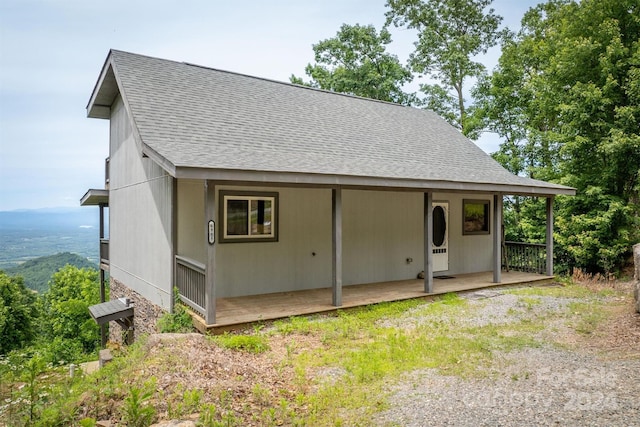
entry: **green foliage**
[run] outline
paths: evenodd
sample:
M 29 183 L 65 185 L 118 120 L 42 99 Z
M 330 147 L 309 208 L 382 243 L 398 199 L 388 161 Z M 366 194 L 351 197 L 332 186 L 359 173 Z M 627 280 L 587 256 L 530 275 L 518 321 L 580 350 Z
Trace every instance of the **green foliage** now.
M 266 337 L 259 335 L 248 335 L 230 334 L 226 333 L 226 334 L 214 337 L 214 340 L 221 346 L 225 348 L 253 353 L 261 353 L 270 349 Z
M 35 327 L 37 320 L 38 313 L 36 305 L 36 295 L 25 287 L 21 277 L 10 277 L 0 269 L 0 355 L 5 354 L 12 350 L 20 348 L 29 343 L 34 339 L 36 334 Z
M 613 272 L 620 267 L 632 244 L 640 240 L 640 86 L 640 6 L 636 0 L 585 0 L 581 2 L 551 1 L 530 9 L 522 20 L 522 30 L 505 45 L 497 69 L 478 86 L 478 111 L 487 127 L 507 139 L 494 158 L 514 172 L 575 187 L 578 194 L 573 198 L 558 198 L 556 238 L 560 266 L 565 269 L 576 267 L 592 272 Z M 532 211 L 523 209 L 515 212 L 516 217 L 535 228 Z M 514 233 L 526 237 L 527 231 L 522 229 Z
M 29 260 L 15 267 L 6 269 L 6 272 L 11 275 L 18 275 L 23 277 L 25 285 L 29 288 L 37 291 L 43 294 L 48 288 L 48 283 L 54 273 L 65 266 L 70 265 L 80 268 L 96 268 L 96 265 L 85 258 L 68 252 L 64 252 L 49 256 L 45 256 Z
M 392 23 L 397 27 L 404 27 L 415 30 L 419 33 L 415 51 L 411 54 L 409 61 L 413 71 L 429 77 L 440 84 L 422 85 L 421 91 L 426 95 L 428 107 L 433 109 L 468 136 L 475 136 L 473 127 L 468 123 L 467 113 L 463 93 L 465 80 L 481 76 L 484 72 L 484 66 L 475 59 L 497 44 L 503 33 L 497 30 L 503 18 L 495 14 L 492 8 L 487 9 L 493 0 L 387 0 L 387 25 Z
M 43 296 L 45 316 L 47 320 L 43 327 L 50 339 L 57 338 L 79 342 L 86 353 L 96 350 L 100 342 L 98 326 L 89 314 L 88 307 L 100 302 L 98 278 L 98 272 L 93 269 L 80 269 L 67 265 L 52 276 L 49 289 Z
M 173 313 L 165 313 L 157 320 L 157 327 L 160 333 L 183 333 L 192 332 L 194 328 L 192 318 L 187 309 L 182 303 L 175 304 Z
M 136 387 L 132 387 L 124 401 L 123 414 L 123 421 L 127 426 L 134 427 L 147 427 L 152 424 L 154 418 L 156 413 L 155 408 L 149 404 L 149 401 L 153 395 L 153 390 L 145 390 Z
M 290 79 L 292 83 L 303 84 L 332 91 L 403 104 L 410 104 L 415 101 L 415 96 L 403 92 L 402 86 L 413 79 L 411 72 L 401 64 L 396 56 L 386 52 L 386 47 L 391 41 L 391 36 L 387 29 L 383 29 L 378 33 L 374 26 L 349 25 L 343 24 L 334 38 L 323 40 L 313 46 L 316 64 L 308 64 L 305 71 L 312 81 L 306 83 L 300 78 L 292 75 Z

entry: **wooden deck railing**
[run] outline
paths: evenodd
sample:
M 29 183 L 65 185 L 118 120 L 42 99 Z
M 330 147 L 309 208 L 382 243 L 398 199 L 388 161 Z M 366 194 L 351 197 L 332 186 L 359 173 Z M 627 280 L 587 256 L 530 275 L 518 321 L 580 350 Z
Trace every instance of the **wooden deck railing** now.
M 100 239 L 100 251 L 99 249 L 100 255 L 100 264 L 110 265 L 109 264 L 109 239 L 103 239 Z
M 504 246 L 505 252 L 503 255 L 503 265 L 507 270 L 511 270 L 542 274 L 546 274 L 546 244 L 527 243 L 513 242 L 507 241 Z
M 206 312 L 205 303 L 205 265 L 191 259 L 181 256 L 176 256 L 176 285 L 178 289 L 179 296 L 182 301 L 204 317 Z

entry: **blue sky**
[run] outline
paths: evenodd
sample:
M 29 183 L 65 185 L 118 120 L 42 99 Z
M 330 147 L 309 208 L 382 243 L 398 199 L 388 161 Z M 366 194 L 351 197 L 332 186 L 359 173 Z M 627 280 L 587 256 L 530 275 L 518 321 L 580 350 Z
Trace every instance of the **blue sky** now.
M 78 206 L 80 198 L 88 188 L 103 188 L 104 160 L 108 153 L 108 121 L 86 118 L 86 105 L 109 49 L 113 48 L 284 81 L 292 74 L 303 76 L 305 65 L 313 60 L 311 44 L 335 35 L 341 24 L 374 24 L 379 30 L 384 22 L 385 0 L 332 0 L 314 1 L 292 0 L 228 0 L 146 1 L 117 0 L 107 1 L 73 0 L 1 0 L 0 5 L 0 211 L 4 210 Z M 531 0 L 495 0 L 493 6 L 509 28 L 517 28 L 525 10 L 539 2 Z M 389 50 L 405 62 L 415 37 L 410 31 L 392 30 L 394 41 Z M 477 143 L 487 152 L 495 151 L 498 141 L 495 137 L 485 136 Z M 490 69 L 496 64 L 499 53 L 495 48 L 482 60 Z

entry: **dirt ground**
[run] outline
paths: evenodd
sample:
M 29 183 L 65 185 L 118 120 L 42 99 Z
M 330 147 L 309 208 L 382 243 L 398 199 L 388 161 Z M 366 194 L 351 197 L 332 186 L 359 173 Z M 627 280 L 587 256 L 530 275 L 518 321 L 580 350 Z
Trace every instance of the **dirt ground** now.
M 270 351 L 258 354 L 228 350 L 210 344 L 205 337 L 199 334 L 170 334 L 154 335 L 149 339 L 145 366 L 133 373 L 136 378 L 156 376 L 158 390 L 165 396 L 178 396 L 186 390 L 201 389 L 206 400 L 215 396 L 213 403 L 222 410 L 243 414 L 244 421 L 254 419 L 266 409 L 276 407 L 283 398 L 289 401 L 295 401 L 295 394 L 310 386 L 312 381 L 301 382 L 292 364 L 287 361 L 297 354 L 322 347 L 323 343 L 317 338 L 310 335 L 296 334 L 283 335 L 278 333 L 269 337 Z M 633 310 L 632 282 L 586 283 L 592 288 L 611 287 L 624 292 L 624 296 L 618 296 L 616 301 L 609 305 L 610 315 L 593 333 L 586 335 L 567 329 L 562 329 L 562 341 L 575 348 L 613 359 L 640 359 L 640 315 Z M 158 419 L 170 419 L 170 408 L 160 400 L 156 405 Z M 175 369 L 166 369 L 167 363 L 175 363 Z M 306 410 L 293 406 L 290 410 Z M 220 396 L 227 396 L 225 401 L 220 401 Z

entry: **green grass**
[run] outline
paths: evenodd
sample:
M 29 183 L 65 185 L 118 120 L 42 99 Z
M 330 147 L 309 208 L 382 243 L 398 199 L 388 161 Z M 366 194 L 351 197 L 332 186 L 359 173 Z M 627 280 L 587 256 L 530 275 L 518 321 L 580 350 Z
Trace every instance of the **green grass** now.
M 212 340 L 222 347 L 233 350 L 244 351 L 251 353 L 262 353 L 270 349 L 266 337 L 261 335 L 255 335 L 233 334 L 225 333 L 227 334 L 212 337 Z
M 61 383 L 55 399 L 41 413 L 44 425 L 72 424 L 80 407 L 88 408 L 84 424 L 91 425 L 91 420 L 111 415 L 142 423 L 151 412 L 150 402 L 162 400 L 173 416 L 199 412 L 201 425 L 243 425 L 248 422 L 265 426 L 286 425 L 350 426 L 367 425 L 373 416 L 388 407 L 387 399 L 393 385 L 416 370 L 435 369 L 444 374 L 470 378 L 495 375 L 501 366 L 494 358 L 497 352 L 510 352 L 545 345 L 538 337 L 551 320 L 561 320 L 581 334 L 591 335 L 607 316 L 607 299 L 614 291 L 596 291 L 576 285 L 560 287 L 525 288 L 507 291 L 518 296 L 519 311 L 532 309 L 541 304 L 543 297 L 574 298 L 565 312 L 547 313 L 507 324 L 471 326 L 460 320 L 478 313 L 484 303 L 473 303 L 454 294 L 446 294 L 432 301 L 412 300 L 374 305 L 357 309 L 341 311 L 329 316 L 294 317 L 273 323 L 273 328 L 262 325 L 247 333 L 215 336 L 207 340 L 210 344 L 261 357 L 271 357 L 271 339 L 285 340 L 279 348 L 286 351 L 278 368 L 291 375 L 280 391 L 273 392 L 258 382 L 247 388 L 244 396 L 223 390 L 214 399 L 184 385 L 164 394 L 147 385 L 153 378 L 137 378 L 148 363 L 161 367 L 167 375 L 190 368 L 188 361 L 172 359 L 169 351 L 150 356 L 143 341 L 128 349 L 113 362 L 94 374 Z M 399 327 L 404 317 L 421 319 L 407 327 Z M 526 373 L 512 375 L 513 382 L 526 377 Z M 123 402 L 114 410 L 107 402 Z M 331 372 L 336 375 L 322 376 L 321 372 Z

